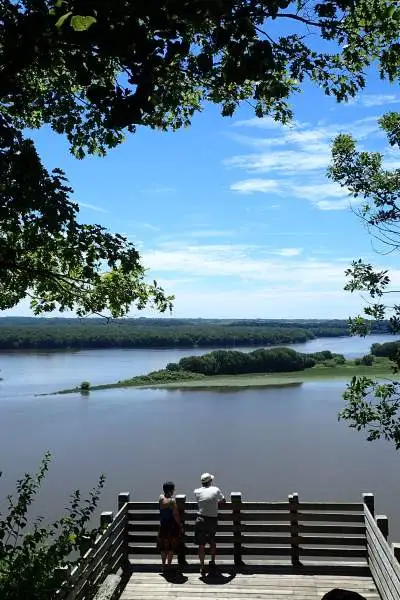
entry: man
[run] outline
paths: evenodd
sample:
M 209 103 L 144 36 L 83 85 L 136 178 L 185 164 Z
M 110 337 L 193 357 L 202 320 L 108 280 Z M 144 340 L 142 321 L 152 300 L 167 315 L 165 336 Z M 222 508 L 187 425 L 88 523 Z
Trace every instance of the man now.
M 195 497 L 198 504 L 198 512 L 195 527 L 195 542 L 199 547 L 200 570 L 202 575 L 206 574 L 204 565 L 205 555 L 205 549 L 206 543 L 210 545 L 211 560 L 209 564 L 211 567 L 215 567 L 216 546 L 215 535 L 216 537 L 218 514 L 218 508 L 224 504 L 226 500 L 220 489 L 213 484 L 214 476 L 209 473 L 203 473 L 201 476 L 202 487 L 198 488 L 194 490 Z

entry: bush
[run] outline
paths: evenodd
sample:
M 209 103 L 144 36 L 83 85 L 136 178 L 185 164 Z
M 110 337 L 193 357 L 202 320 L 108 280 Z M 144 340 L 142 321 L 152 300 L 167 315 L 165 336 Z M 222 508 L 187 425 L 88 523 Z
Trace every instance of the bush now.
M 364 355 L 361 359 L 361 364 L 365 366 L 372 366 L 372 365 L 374 361 L 374 357 L 370 354 L 366 354 L 368 355 Z
M 91 386 L 90 382 L 86 381 L 83 381 L 80 385 L 80 390 L 83 391 L 90 391 Z
M 101 491 L 104 486 L 105 479 L 102 475 L 97 486 L 91 491 L 88 499 L 82 499 L 79 490 L 71 495 L 70 504 L 66 515 L 50 525 L 44 526 L 42 516 L 29 523 L 28 511 L 48 470 L 51 455 L 47 452 L 37 473 L 33 475 L 27 474 L 17 482 L 16 498 L 9 496 L 7 513 L 4 517 L 0 512 L 0 599 L 5 600 L 48 600 L 54 597 L 60 583 L 56 568 L 65 566 L 74 567 L 99 533 L 98 529 L 88 530 L 87 526 L 98 503 Z

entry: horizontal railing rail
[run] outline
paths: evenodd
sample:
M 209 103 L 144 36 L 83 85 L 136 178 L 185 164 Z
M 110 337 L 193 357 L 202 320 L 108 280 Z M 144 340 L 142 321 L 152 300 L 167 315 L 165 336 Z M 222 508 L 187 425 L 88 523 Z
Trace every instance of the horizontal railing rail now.
M 119 572 L 128 562 L 127 536 L 128 516 L 128 506 L 129 494 L 118 494 L 118 512 L 115 517 L 111 511 L 100 513 L 100 528 L 102 532 L 91 547 L 85 554 L 79 562 L 70 572 L 66 571 L 57 596 L 61 600 L 87 600 L 93 598 L 97 591 L 108 575 Z
M 245 502 L 240 493 L 232 493 L 230 500 L 220 510 L 217 537 L 218 555 L 232 559 L 237 567 L 252 560 L 298 567 L 312 565 L 338 569 L 345 568 L 347 574 L 366 572 L 372 575 L 382 600 L 400 600 L 400 544 L 388 544 L 388 519 L 384 516 L 375 516 L 373 494 L 363 494 L 363 503 L 317 502 L 301 502 L 297 494 L 290 494 L 286 502 Z M 71 573 L 60 569 L 60 578 L 63 582 L 57 595 L 58 600 L 90 600 L 104 597 L 110 589 L 118 589 L 119 582 L 130 570 L 131 561 L 149 559 L 158 553 L 157 540 L 159 525 L 159 506 L 157 502 L 131 502 L 128 493 L 118 495 L 118 513 L 103 512 L 100 520 L 102 532 Z M 187 557 L 196 555 L 198 550 L 194 543 L 194 533 L 198 504 L 186 501 L 186 496 L 177 496 L 177 503 L 184 531 L 184 535 L 178 553 L 179 564 L 185 565 Z
M 366 562 L 367 556 L 367 546 L 363 503 L 317 502 L 300 502 L 297 494 L 290 495 L 287 502 L 245 502 L 240 493 L 233 493 L 230 500 L 220 510 L 218 519 L 219 523 L 217 536 L 218 554 L 222 556 L 232 556 L 236 564 L 242 564 L 245 556 L 275 558 L 287 558 L 295 565 L 301 564 L 301 558 L 329 559 Z M 133 559 L 157 554 L 157 533 L 159 526 L 159 506 L 157 502 L 128 502 L 128 553 Z M 178 557 L 181 564 L 186 563 L 186 557 L 197 555 L 197 549 L 194 544 L 194 531 L 197 512 L 197 503 L 187 502 L 185 496 L 176 496 L 185 533 Z
M 387 540 L 389 531 L 388 524 L 388 518 L 384 515 L 379 515 L 375 516 L 374 498 L 372 494 L 364 494 L 364 506 L 369 567 L 382 600 L 400 600 L 400 544 L 393 544 L 390 546 Z

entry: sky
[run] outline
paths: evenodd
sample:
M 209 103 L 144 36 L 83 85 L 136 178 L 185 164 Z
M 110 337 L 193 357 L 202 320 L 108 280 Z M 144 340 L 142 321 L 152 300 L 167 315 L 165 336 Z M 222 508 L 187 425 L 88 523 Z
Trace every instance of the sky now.
M 393 281 L 400 283 L 400 274 L 395 255 L 384 256 L 355 213 L 356 204 L 342 188 L 326 179 L 326 170 L 330 157 L 330 145 L 335 135 L 341 132 L 352 133 L 362 148 L 385 151 L 387 166 L 400 167 L 399 155 L 387 147 L 385 138 L 376 121 L 387 110 L 400 110 L 399 90 L 371 76 L 367 89 L 349 104 L 338 104 L 315 86 L 307 85 L 302 93 L 291 98 L 295 116 L 292 125 L 282 127 L 269 118 L 257 119 L 246 104 L 231 118 L 223 118 L 216 106 L 206 106 L 201 114 L 196 115 L 190 128 L 166 133 L 141 129 L 104 158 L 89 157 L 80 162 L 69 155 L 65 139 L 45 128 L 33 136 L 47 168 L 61 167 L 65 171 L 74 190 L 73 199 L 80 204 L 80 221 L 90 223 L 99 223 L 128 237 L 139 249 L 150 280 L 155 279 L 176 296 L 172 317 L 259 318 L 344 318 L 359 313 L 363 303 L 361 296 L 343 291 L 345 280 L 344 272 L 353 259 L 363 258 L 393 271 Z M 32 315 L 27 301 L 2 315 Z M 133 311 L 130 316 L 158 316 L 154 311 Z

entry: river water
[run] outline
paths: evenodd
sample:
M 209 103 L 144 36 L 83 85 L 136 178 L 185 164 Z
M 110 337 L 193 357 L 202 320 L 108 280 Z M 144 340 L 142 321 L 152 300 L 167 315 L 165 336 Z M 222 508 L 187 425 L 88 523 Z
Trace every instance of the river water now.
M 290 492 L 298 492 L 302 500 L 331 500 L 358 501 L 362 492 L 375 492 L 378 511 L 388 514 L 391 538 L 400 542 L 400 514 L 397 500 L 400 496 L 399 468 L 400 455 L 386 442 L 367 443 L 364 437 L 337 420 L 337 412 L 342 406 L 343 382 L 310 382 L 297 387 L 219 391 L 114 389 L 95 392 L 85 397 L 79 394 L 37 397 L 36 394 L 55 391 L 88 380 L 93 384 L 109 382 L 157 369 L 185 355 L 203 353 L 207 350 L 112 350 L 44 353 L 0 353 L 0 366 L 3 379 L 0 383 L 0 468 L 5 474 L 0 480 L 0 500 L 14 488 L 15 480 L 25 472 L 36 468 L 44 452 L 48 449 L 54 454 L 50 471 L 34 508 L 51 519 L 61 514 L 69 493 L 78 488 L 85 492 L 95 483 L 100 472 L 106 473 L 107 481 L 101 502 L 101 510 L 115 509 L 117 492 L 134 490 L 134 500 L 149 500 L 158 497 L 161 483 L 168 478 L 175 481 L 178 493 L 187 493 L 189 499 L 202 471 L 214 472 L 219 485 L 228 494 L 232 491 L 241 491 L 245 500 L 283 500 Z M 300 351 L 311 352 L 327 349 L 353 357 L 364 355 L 372 343 L 393 340 L 387 336 L 371 336 L 367 338 L 326 338 L 292 346 Z

